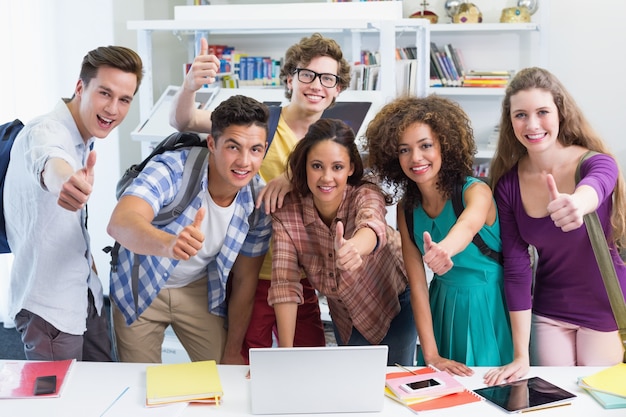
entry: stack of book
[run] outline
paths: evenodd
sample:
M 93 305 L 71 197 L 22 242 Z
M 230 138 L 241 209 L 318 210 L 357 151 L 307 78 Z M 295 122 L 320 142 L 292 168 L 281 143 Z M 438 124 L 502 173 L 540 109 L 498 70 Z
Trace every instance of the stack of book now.
M 466 87 L 476 87 L 505 88 L 508 84 L 513 75 L 513 71 L 470 71 L 464 75 L 463 86 Z
M 474 402 L 480 401 L 480 398 L 467 389 L 451 375 L 444 371 L 440 371 L 427 367 L 414 371 L 398 372 L 387 374 L 386 379 L 385 395 L 390 398 L 402 404 L 416 413 L 421 411 L 441 409 Z
M 626 408 L 626 363 L 621 363 L 608 368 L 586 377 L 579 378 L 578 384 L 583 388 L 599 403 L 606 409 Z

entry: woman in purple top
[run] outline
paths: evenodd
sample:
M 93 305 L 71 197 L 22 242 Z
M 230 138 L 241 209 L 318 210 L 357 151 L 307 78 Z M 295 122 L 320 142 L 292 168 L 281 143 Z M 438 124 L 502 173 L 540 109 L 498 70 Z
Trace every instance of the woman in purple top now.
M 488 385 L 519 379 L 527 373 L 530 364 L 542 366 L 609 366 L 622 361 L 623 349 L 605 288 L 583 220 L 583 215 L 597 211 L 608 242 L 622 289 L 626 290 L 626 268 L 617 251 L 624 245 L 626 201 L 624 183 L 618 165 L 605 144 L 593 130 L 571 96 L 555 76 L 542 68 L 527 68 L 517 74 L 507 88 L 501 117 L 499 142 L 491 167 L 492 182 L 499 211 L 504 260 L 505 291 L 513 330 L 514 358 L 510 364 L 489 371 L 484 378 Z M 581 182 L 575 185 L 575 170 L 581 158 L 589 149 L 601 153 L 586 160 L 581 167 Z M 537 257 L 533 266 L 531 262 L 531 246 L 536 249 Z

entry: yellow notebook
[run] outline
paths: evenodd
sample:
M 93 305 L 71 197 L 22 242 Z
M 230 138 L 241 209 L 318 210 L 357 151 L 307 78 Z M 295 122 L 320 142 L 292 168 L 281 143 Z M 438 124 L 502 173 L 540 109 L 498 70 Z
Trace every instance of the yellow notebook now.
M 203 361 L 172 364 L 154 365 L 146 367 L 146 404 L 150 406 L 175 402 L 201 402 L 219 404 L 223 393 L 216 362 L 213 360 Z
M 582 378 L 582 386 L 597 390 L 603 392 L 615 395 L 626 397 L 626 363 L 620 363 L 613 366 L 586 377 Z

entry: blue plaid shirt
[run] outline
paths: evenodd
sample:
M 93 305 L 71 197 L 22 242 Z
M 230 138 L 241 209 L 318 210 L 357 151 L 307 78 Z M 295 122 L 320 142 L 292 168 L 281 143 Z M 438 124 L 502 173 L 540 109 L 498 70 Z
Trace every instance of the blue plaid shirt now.
M 211 313 L 221 316 L 226 316 L 226 284 L 231 268 L 239 254 L 251 257 L 261 256 L 267 252 L 271 236 L 271 217 L 265 215 L 264 211 L 259 210 L 253 215 L 257 219 L 250 229 L 249 218 L 255 208 L 253 195 L 257 195 L 264 184 L 258 175 L 237 194 L 234 214 L 229 225 L 222 249 L 207 265 L 208 279 L 208 308 Z M 119 252 L 117 267 L 112 268 L 110 278 L 110 295 L 125 316 L 127 324 L 131 324 L 147 309 L 167 280 L 178 261 L 170 258 L 146 255 L 136 255 L 122 246 Z M 155 214 L 164 206 L 174 199 L 181 186 L 183 169 L 189 150 L 165 152 L 153 158 L 123 194 L 140 197 L 151 205 Z M 195 215 L 201 206 L 203 193 L 207 192 L 208 176 L 206 170 L 202 176 L 201 191 L 179 217 L 169 224 L 158 228 L 173 234 L 179 234 L 184 227 L 192 223 Z M 138 268 L 138 300 L 135 306 L 132 285 L 131 272 L 134 268 Z M 251 187 L 255 187 L 255 194 L 252 193 Z

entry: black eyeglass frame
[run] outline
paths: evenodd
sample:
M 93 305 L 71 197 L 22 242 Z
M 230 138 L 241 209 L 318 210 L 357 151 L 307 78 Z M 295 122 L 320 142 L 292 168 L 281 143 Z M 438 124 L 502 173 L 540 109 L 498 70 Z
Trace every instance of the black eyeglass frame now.
M 292 73 L 297 76 L 297 80 L 305 84 L 310 84 L 314 82 L 316 78 L 319 78 L 321 85 L 326 88 L 332 88 L 336 87 L 340 79 L 340 77 L 334 74 L 328 73 L 318 73 L 312 70 L 304 68 L 296 68 Z M 300 77 L 302 71 L 310 72 L 315 76 L 309 81 L 302 80 Z M 332 86 L 324 84 L 322 77 L 329 77 L 327 76 L 333 77 L 335 81 Z

